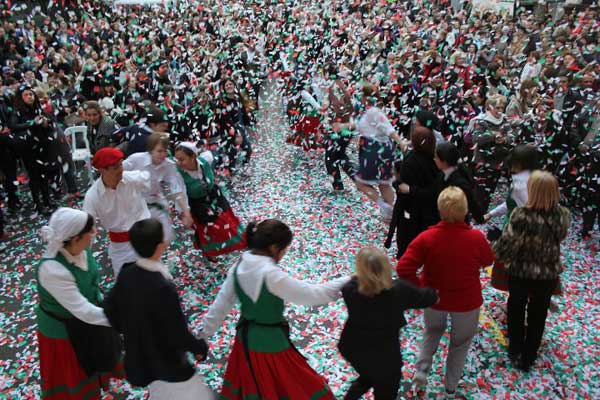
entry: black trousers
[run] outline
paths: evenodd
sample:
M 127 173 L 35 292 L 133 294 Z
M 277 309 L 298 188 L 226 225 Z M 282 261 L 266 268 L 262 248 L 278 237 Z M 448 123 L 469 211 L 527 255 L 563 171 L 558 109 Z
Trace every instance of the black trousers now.
M 508 287 L 509 295 L 507 308 L 508 320 L 509 354 L 516 356 L 520 355 L 522 362 L 525 366 L 531 366 L 535 361 L 543 334 L 549 306 L 552 294 L 558 283 L 558 279 L 543 280 L 525 279 L 509 276 Z M 525 315 L 527 311 L 527 328 L 525 328 Z
M 327 173 L 333 177 L 333 188 L 336 190 L 344 190 L 340 168 L 350 177 L 353 178 L 356 172 L 356 167 L 351 162 L 346 153 L 347 148 L 350 142 L 350 138 L 343 137 L 338 133 L 338 137 L 334 139 L 330 138 L 327 140 L 325 154 L 325 161 Z
M 29 185 L 34 203 L 37 209 L 41 206 L 40 198 L 40 194 L 45 205 L 50 206 L 50 198 L 49 194 L 50 190 L 48 176 L 44 169 L 36 160 L 30 159 L 23 159 L 29 180 Z
M 502 170 L 494 167 L 496 166 L 485 163 L 475 168 L 474 176 L 476 184 L 476 193 L 477 199 L 482 208 L 483 213 L 487 213 L 492 195 L 496 189 L 499 180 L 502 174 Z
M 0 152 L 0 169 L 4 173 L 5 177 L 5 181 L 3 184 L 5 190 L 8 196 L 9 203 L 15 202 L 17 199 L 17 188 L 14 182 L 16 181 L 17 177 L 17 157 L 12 149 L 5 149 L 5 151 Z
M 373 388 L 374 392 L 374 398 L 377 400 L 395 400 L 398 395 L 398 391 L 400 387 L 401 375 L 387 378 L 379 378 L 375 380 L 368 378 L 363 375 L 361 375 L 353 382 L 349 390 L 345 395 L 344 400 L 359 400 L 369 389 Z

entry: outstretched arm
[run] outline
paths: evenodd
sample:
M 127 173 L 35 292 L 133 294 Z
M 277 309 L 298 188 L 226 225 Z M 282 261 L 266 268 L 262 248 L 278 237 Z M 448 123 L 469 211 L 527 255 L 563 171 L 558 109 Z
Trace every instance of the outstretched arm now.
M 201 337 L 207 338 L 213 335 L 221 324 L 226 316 L 233 307 L 237 300 L 234 287 L 233 276 L 235 267 L 230 269 L 227 277 L 214 302 L 211 306 L 208 312 L 203 319 L 201 325 Z
M 278 269 L 274 269 L 267 274 L 265 281 L 270 292 L 284 300 L 291 302 L 295 304 L 313 306 L 325 304 L 340 297 L 340 291 L 344 284 L 348 282 L 350 278 L 346 277 L 339 278 L 320 284 L 314 284 L 295 279 L 291 277 L 283 271 Z

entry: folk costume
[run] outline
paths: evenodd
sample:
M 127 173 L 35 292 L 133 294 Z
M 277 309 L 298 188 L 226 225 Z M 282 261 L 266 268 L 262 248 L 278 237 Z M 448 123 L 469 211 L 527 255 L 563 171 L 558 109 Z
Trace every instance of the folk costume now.
M 213 257 L 246 248 L 246 241 L 243 233 L 244 229 L 216 182 L 214 171 L 212 165 L 213 160 L 210 152 L 204 152 L 197 159 L 197 169 L 193 171 L 186 170 L 178 166 L 177 170 L 181 174 L 187 193 L 190 210 L 194 221 L 195 237 L 194 247 L 203 251 L 204 256 Z M 195 144 L 185 142 L 179 145 L 184 145 L 195 152 L 198 152 Z
M 327 303 L 340 297 L 340 288 L 347 282 L 349 278 L 340 278 L 321 284 L 311 284 L 294 279 L 277 266 L 271 257 L 254 254 L 250 251 L 242 254 L 241 260 L 231 269 L 216 299 L 202 323 L 203 337 L 211 337 L 221 324 L 227 314 L 237 302 L 241 302 L 241 315 L 234 344 L 226 370 L 221 395 L 222 399 L 237 399 L 258 398 L 268 400 L 285 399 L 317 399 L 321 400 L 334 398 L 325 379 L 315 372 L 289 340 L 289 326 L 284 317 L 284 301 L 313 306 Z
M 109 378 L 125 376 L 121 365 L 116 365 L 113 373 L 88 375 L 80 364 L 66 328 L 65 319 L 76 318 L 88 324 L 111 327 L 103 311 L 98 305 L 101 299 L 99 284 L 99 268 L 89 249 L 77 255 L 72 255 L 63 248 L 63 242 L 72 238 L 84 229 L 88 219 L 88 214 L 82 211 L 66 208 L 61 208 L 53 214 L 48 226 L 43 227 L 41 233 L 47 244 L 46 251 L 36 270 L 39 302 L 37 309 L 38 337 L 42 399 L 49 400 L 67 400 L 100 399 L 100 389 L 108 385 Z
M 319 148 L 323 140 L 323 128 L 321 122 L 320 111 L 321 107 L 313 95 L 306 90 L 302 90 L 289 104 L 288 113 L 293 122 L 291 129 L 292 133 L 287 139 L 287 142 L 303 148 L 304 151 Z
M 190 331 L 181 307 L 180 300 L 167 267 L 159 261 L 139 257 L 135 263 L 126 263 L 106 301 L 106 314 L 112 325 L 123 335 L 125 344 L 125 365 L 128 381 L 137 386 L 148 386 L 151 400 L 162 400 L 175 399 L 180 400 L 213 399 L 212 394 L 185 355 L 189 352 L 198 355 L 206 355 L 208 349 L 204 340 L 196 338 Z
M 186 189 L 181 176 L 177 170 L 176 164 L 172 160 L 166 159 L 157 165 L 153 163 L 151 154 L 148 152 L 131 154 L 123 163 L 124 169 L 128 171 L 145 171 L 149 173 L 150 177 L 150 189 L 142 194 L 147 204 L 151 217 L 159 220 L 162 224 L 166 242 L 170 243 L 174 241 L 175 235 L 169 215 L 169 205 L 166 197 L 162 192 L 162 182 L 168 185 L 171 195 L 176 201 L 180 208 L 185 207 L 187 210 L 187 202 Z
M 100 222 L 109 233 L 110 243 L 108 250 L 115 276 L 119 273 L 123 264 L 136 261 L 137 256 L 130 243 L 128 232 L 132 225 L 137 221 L 151 217 L 147 204 L 143 196 L 151 187 L 150 174 L 144 171 L 125 171 L 121 180 L 115 190 L 105 186 L 101 177 L 90 187 L 84 199 L 83 210 L 100 220 Z M 96 153 L 93 160 L 94 168 L 104 168 L 114 165 L 122 160 L 123 154 L 120 150 L 112 148 L 103 148 Z

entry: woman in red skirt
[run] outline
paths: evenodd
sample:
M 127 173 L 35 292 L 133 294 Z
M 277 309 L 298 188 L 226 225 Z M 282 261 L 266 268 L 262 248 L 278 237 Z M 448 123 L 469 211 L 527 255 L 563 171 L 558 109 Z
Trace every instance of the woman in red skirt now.
M 37 310 L 38 334 L 41 384 L 41 397 L 46 400 L 81 400 L 85 399 L 100 400 L 101 388 L 106 387 L 110 377 L 124 377 L 123 364 L 118 364 L 112 373 L 88 375 L 81 366 L 69 337 L 63 320 L 70 318 L 76 318 L 91 325 L 110 326 L 102 308 L 96 306 L 100 303 L 99 270 L 89 248 L 96 231 L 92 216 L 82 211 L 69 208 L 60 208 L 52 216 L 47 227 L 43 227 L 41 233 L 47 244 L 46 251 L 38 267 L 37 272 L 39 305 Z
M 289 340 L 289 327 L 284 316 L 285 302 L 313 306 L 327 303 L 340 297 L 340 289 L 348 281 L 348 277 L 338 278 L 322 284 L 312 284 L 294 279 L 277 265 L 286 253 L 292 239 L 292 233 L 287 225 L 280 221 L 271 219 L 258 224 L 250 223 L 246 232 L 250 251 L 244 252 L 240 260 L 230 271 L 215 301 L 202 322 L 202 337 L 209 338 L 219 328 L 224 318 L 237 302 L 241 304 L 241 315 L 233 348 L 229 357 L 220 398 L 234 400 L 250 399 L 275 400 L 285 399 L 296 400 L 327 400 L 334 399 L 325 379 L 312 369 L 301 354 Z
M 182 177 L 186 187 L 190 209 L 195 225 L 195 241 L 194 246 L 202 251 L 205 257 L 211 262 L 215 262 L 217 256 L 246 248 L 246 242 L 240 222 L 233 212 L 227 200 L 217 185 L 212 165 L 212 155 L 208 152 L 198 155 L 198 149 L 194 143 L 183 142 L 176 146 L 175 155 L 178 164 L 177 168 Z

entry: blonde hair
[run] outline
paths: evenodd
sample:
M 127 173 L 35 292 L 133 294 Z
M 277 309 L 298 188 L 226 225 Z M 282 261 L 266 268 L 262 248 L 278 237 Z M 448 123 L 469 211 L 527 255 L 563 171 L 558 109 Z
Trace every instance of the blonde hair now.
M 391 288 L 393 284 L 392 275 L 392 267 L 387 256 L 382 252 L 374 247 L 367 246 L 361 249 L 356 258 L 356 276 L 358 280 L 358 292 L 366 296 L 372 297 L 387 289 Z
M 499 94 L 497 94 L 490 96 L 486 101 L 485 106 L 486 110 L 490 109 L 491 106 L 505 105 L 508 99 L 504 96 Z
M 464 221 L 468 211 L 468 204 L 465 193 L 459 188 L 455 186 L 449 186 L 441 192 L 437 200 L 437 204 L 441 219 L 446 222 L 453 223 Z
M 528 182 L 528 200 L 526 206 L 528 208 L 547 210 L 554 208 L 558 203 L 560 199 L 560 195 L 558 181 L 552 174 L 545 171 L 536 170 L 531 173 Z

